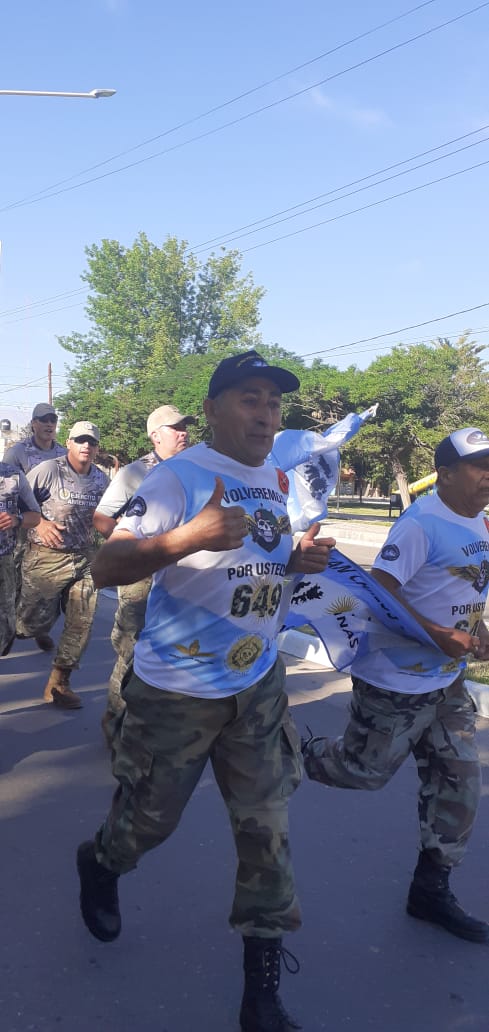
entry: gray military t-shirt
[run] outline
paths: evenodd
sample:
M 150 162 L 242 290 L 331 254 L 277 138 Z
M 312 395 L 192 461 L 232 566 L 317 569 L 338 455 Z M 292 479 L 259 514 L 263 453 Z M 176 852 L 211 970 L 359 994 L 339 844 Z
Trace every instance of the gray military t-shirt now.
M 0 462 L 0 511 L 15 515 L 29 511 L 40 512 L 40 508 L 24 473 L 13 465 L 5 462 Z M 0 556 L 11 554 L 14 550 L 17 533 L 17 528 L 0 531 Z
M 57 550 L 65 552 L 82 552 L 95 544 L 95 531 L 93 527 L 93 514 L 109 482 L 108 477 L 93 463 L 87 475 L 76 473 L 65 456 L 57 459 L 45 461 L 33 469 L 28 475 L 28 480 L 41 507 L 42 516 L 47 519 L 64 525 L 63 536 L 63 543 Z M 29 540 L 40 545 L 44 544 L 34 529 L 28 532 Z
M 146 474 L 161 461 L 154 450 L 131 463 L 121 468 L 110 483 L 97 507 L 97 511 L 106 516 L 115 519 L 122 515 L 129 501 L 139 487 Z
M 26 440 L 18 442 L 10 447 L 4 454 L 4 461 L 8 462 L 20 469 L 26 474 L 33 468 L 42 462 L 54 459 L 67 454 L 67 449 L 57 442 L 53 442 L 51 448 L 47 450 L 40 449 L 36 444 L 33 436 Z

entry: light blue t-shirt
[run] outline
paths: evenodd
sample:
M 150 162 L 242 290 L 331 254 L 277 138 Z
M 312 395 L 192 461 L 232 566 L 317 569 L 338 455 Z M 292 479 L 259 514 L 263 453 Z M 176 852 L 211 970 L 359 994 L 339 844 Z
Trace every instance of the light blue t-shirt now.
M 135 647 L 134 668 L 138 676 L 155 687 L 199 697 L 218 698 L 238 693 L 261 679 L 276 661 L 283 580 L 292 549 L 292 540 L 287 509 L 288 480 L 284 473 L 267 462 L 258 468 L 239 463 L 203 444 L 199 444 L 160 464 L 147 475 L 118 526 L 141 538 L 157 535 L 189 521 L 207 504 L 215 488 L 216 475 L 224 481 L 225 493 L 222 504 L 226 506 L 240 505 L 245 511 L 249 531 L 240 549 L 220 551 L 199 551 L 155 573 L 147 608 L 145 626 Z
M 489 522 L 483 513 L 473 518 L 461 516 L 444 504 L 438 494 L 417 500 L 394 524 L 382 549 L 374 563 L 374 568 L 390 573 L 402 586 L 401 597 L 421 615 L 442 626 L 461 629 L 474 636 L 483 617 L 489 582 Z M 441 651 L 407 640 L 405 647 L 373 651 L 352 663 L 352 674 L 385 689 L 413 694 L 427 692 L 449 686 L 465 667 L 465 660 L 458 661 L 447 656 L 445 663 Z

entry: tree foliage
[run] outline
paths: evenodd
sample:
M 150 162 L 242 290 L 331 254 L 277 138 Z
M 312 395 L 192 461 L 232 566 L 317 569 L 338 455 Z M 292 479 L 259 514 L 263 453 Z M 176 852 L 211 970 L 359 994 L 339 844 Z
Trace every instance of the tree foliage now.
M 405 505 L 409 504 L 408 482 L 433 470 L 433 451 L 439 440 L 455 428 L 466 425 L 486 425 L 488 412 L 487 405 L 488 372 L 480 356 L 482 349 L 465 334 L 452 344 L 447 338 L 440 338 L 430 343 L 408 347 L 401 345 L 394 347 L 389 354 L 378 358 L 356 379 L 349 396 L 356 407 L 371 404 L 374 400 L 380 402 L 376 420 L 366 426 L 359 437 L 355 438 L 349 454 L 353 462 L 372 478 L 387 480 L 394 476 Z
M 241 277 L 239 253 L 230 251 L 201 263 L 188 251 L 185 243 L 169 236 L 160 248 L 141 233 L 131 248 L 125 248 L 118 241 L 104 240 L 87 248 L 87 269 L 82 277 L 90 289 L 86 310 L 91 326 L 88 335 L 75 334 L 59 338 L 62 347 L 74 357 L 74 364 L 68 371 L 68 390 L 56 399 L 66 424 L 89 415 L 100 427 L 105 447 L 127 458 L 141 451 L 145 434 L 145 414 L 158 405 L 173 401 L 169 391 L 169 375 L 177 372 L 180 361 L 187 355 L 205 355 L 210 347 L 215 352 L 230 346 L 248 348 L 258 344 L 259 305 L 264 293 L 263 289 L 254 285 L 251 274 Z
M 409 503 L 408 482 L 431 471 L 433 451 L 439 439 L 456 427 L 488 424 L 488 375 L 480 346 L 466 334 L 453 343 L 446 338 L 412 346 L 398 344 L 387 355 L 376 357 L 364 371 L 354 366 L 342 371 L 317 359 L 307 368 L 301 358 L 275 344 L 264 346 L 258 332 L 259 306 L 265 290 L 255 286 L 251 275 L 241 276 L 240 255 L 232 250 L 200 263 L 183 242 L 169 236 L 160 248 L 141 233 L 130 249 L 111 239 L 87 247 L 87 268 L 82 277 L 89 287 L 87 310 L 91 331 L 60 338 L 60 343 L 74 360 L 68 372 L 68 390 L 55 400 L 64 417 L 60 435 L 77 419 L 91 418 L 100 426 L 103 447 L 127 461 L 147 450 L 146 419 L 149 412 L 162 404 L 173 403 L 184 413 L 200 417 L 210 375 L 222 357 L 256 346 L 269 362 L 286 366 L 300 377 L 300 390 L 283 398 L 283 426 L 322 431 L 352 410 L 361 410 L 379 402 L 377 418 L 365 426 L 344 452 L 360 479 L 378 484 L 388 492 L 395 478 L 405 504 Z M 194 441 L 207 436 L 203 418 L 191 432 Z

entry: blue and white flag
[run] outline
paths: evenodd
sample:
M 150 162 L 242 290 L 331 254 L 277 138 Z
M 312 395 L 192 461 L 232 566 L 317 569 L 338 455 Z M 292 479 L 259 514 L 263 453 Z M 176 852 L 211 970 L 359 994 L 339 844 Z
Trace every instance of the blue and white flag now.
M 284 430 L 276 435 L 273 448 L 268 459 L 285 471 L 289 471 L 289 488 L 288 511 L 293 532 L 307 529 L 313 521 L 325 519 L 328 509 L 328 498 L 335 488 L 339 474 L 340 454 L 338 449 L 357 433 L 367 420 L 375 416 L 378 405 L 376 404 L 359 414 L 350 412 L 343 420 L 330 427 L 322 434 L 312 431 Z
M 319 575 L 300 574 L 295 576 L 289 587 L 282 611 L 284 629 L 309 624 L 322 640 L 332 663 L 339 670 L 348 671 L 353 661 L 373 652 L 381 650 L 397 657 L 395 662 L 402 668 L 405 649 L 411 649 L 413 641 L 419 645 L 419 663 L 427 662 L 431 674 L 439 673 L 442 677 L 447 674 L 447 656 L 438 649 L 433 640 L 412 615 L 368 573 L 337 550 L 333 548 L 326 572 Z

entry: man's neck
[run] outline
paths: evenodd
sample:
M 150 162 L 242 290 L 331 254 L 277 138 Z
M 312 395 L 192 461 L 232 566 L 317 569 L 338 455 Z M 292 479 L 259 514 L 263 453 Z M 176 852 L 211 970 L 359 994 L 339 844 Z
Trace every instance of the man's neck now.
M 76 464 L 68 458 L 67 460 L 68 464 L 73 470 L 76 474 L 81 475 L 86 475 L 90 472 L 92 465 L 91 461 L 84 463 L 80 463 Z
M 51 450 L 54 446 L 54 440 L 52 440 L 47 443 L 39 442 L 33 434 L 32 440 L 36 447 L 40 450 L 46 451 Z
M 479 510 L 472 507 L 463 499 L 451 497 L 449 494 L 448 498 L 439 487 L 438 489 L 438 496 L 444 505 L 456 514 L 466 518 L 476 518 L 479 514 Z

